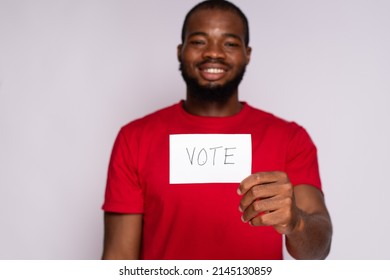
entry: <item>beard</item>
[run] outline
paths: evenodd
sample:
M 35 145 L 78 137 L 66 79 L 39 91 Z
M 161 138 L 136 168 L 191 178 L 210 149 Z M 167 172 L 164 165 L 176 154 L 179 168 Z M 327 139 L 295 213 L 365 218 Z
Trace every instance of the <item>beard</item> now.
M 179 69 L 185 82 L 187 86 L 187 92 L 190 96 L 199 100 L 199 101 L 210 102 L 224 103 L 228 101 L 230 97 L 234 95 L 237 91 L 239 85 L 242 80 L 246 70 L 246 65 L 243 65 L 239 70 L 236 76 L 231 80 L 222 85 L 217 85 L 212 83 L 205 85 L 201 85 L 195 78 L 190 76 L 187 71 L 185 66 L 184 68 L 181 62 Z M 201 63 L 213 62 L 209 60 Z

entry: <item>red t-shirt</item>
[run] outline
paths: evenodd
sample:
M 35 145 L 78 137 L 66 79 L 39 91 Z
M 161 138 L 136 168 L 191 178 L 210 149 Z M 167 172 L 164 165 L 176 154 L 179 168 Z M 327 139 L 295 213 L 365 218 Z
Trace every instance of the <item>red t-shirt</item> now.
M 316 148 L 305 130 L 294 122 L 288 122 L 243 103 L 243 108 L 238 114 L 228 117 L 203 117 L 191 115 L 184 110 L 181 102 L 129 123 L 120 130 L 114 145 L 109 167 L 104 206 L 103 211 L 122 213 L 143 213 L 143 230 L 141 258 L 146 259 L 282 259 L 282 236 L 271 227 L 253 227 L 241 221 L 241 213 L 238 208 L 241 197 L 237 194 L 238 183 L 169 184 L 169 136 L 175 134 L 251 134 L 252 144 L 252 173 L 263 171 L 285 171 L 293 185 L 309 184 L 321 189 L 321 185 L 318 168 Z

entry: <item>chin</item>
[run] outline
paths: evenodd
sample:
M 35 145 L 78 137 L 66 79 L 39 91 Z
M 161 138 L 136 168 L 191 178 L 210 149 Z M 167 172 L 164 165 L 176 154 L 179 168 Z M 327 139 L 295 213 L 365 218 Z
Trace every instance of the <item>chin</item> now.
M 216 82 L 209 82 L 207 83 L 202 84 L 198 83 L 199 87 L 206 89 L 212 90 L 215 89 L 222 88 L 226 85 L 224 83 Z

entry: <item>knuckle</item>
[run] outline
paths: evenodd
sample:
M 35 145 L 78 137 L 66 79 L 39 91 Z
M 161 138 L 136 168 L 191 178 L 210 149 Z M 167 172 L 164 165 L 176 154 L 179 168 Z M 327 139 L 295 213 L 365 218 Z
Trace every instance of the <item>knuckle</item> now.
M 293 201 L 292 197 L 287 197 L 283 198 L 283 204 L 289 207 L 289 208 L 293 205 Z
M 250 189 L 250 193 L 253 198 L 257 198 L 259 193 L 259 191 L 257 187 L 253 187 Z
M 262 203 L 259 201 L 255 201 L 253 204 L 253 208 L 255 212 L 257 212 L 261 211 L 262 207 Z
M 288 174 L 282 171 L 277 171 L 276 174 L 282 181 L 289 182 L 289 180 L 287 175 Z
M 255 173 L 254 176 L 255 174 L 254 179 L 256 183 L 257 183 L 261 182 L 262 176 L 262 174 L 260 173 Z
M 257 217 L 252 219 L 251 221 L 252 225 L 257 226 L 263 225 L 264 224 L 263 221 L 263 216 L 257 216 Z
M 280 187 L 283 191 L 284 192 L 288 193 L 292 193 L 293 189 L 292 184 L 290 183 L 282 183 Z
M 269 219 L 267 219 L 267 215 L 261 215 L 257 217 L 258 219 L 259 224 L 261 225 L 268 226 L 272 224 L 270 222 Z

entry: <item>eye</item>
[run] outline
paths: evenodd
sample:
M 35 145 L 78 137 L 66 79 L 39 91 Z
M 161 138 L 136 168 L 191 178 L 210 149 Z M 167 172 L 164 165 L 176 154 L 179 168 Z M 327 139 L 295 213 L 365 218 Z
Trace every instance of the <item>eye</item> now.
M 198 46 L 205 45 L 205 41 L 201 40 L 191 40 L 190 43 L 191 45 Z
M 234 42 L 226 42 L 225 45 L 226 47 L 233 48 L 239 47 L 239 44 Z

